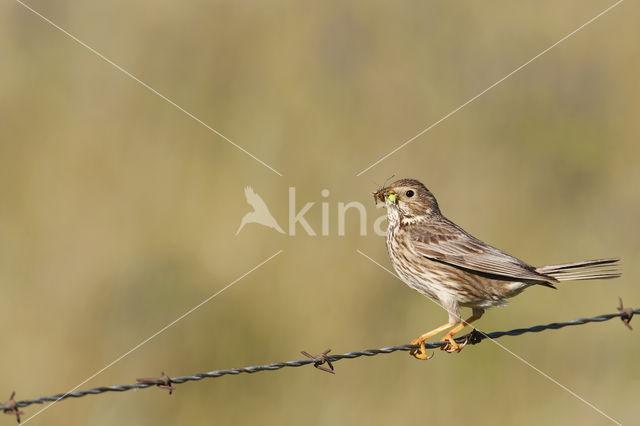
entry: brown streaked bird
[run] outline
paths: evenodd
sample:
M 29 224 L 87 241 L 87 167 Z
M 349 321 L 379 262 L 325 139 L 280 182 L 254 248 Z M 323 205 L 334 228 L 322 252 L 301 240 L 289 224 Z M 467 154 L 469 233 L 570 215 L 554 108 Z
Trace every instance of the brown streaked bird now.
M 463 345 L 455 343 L 453 336 L 469 324 L 479 319 L 488 308 L 506 304 L 506 299 L 517 295 L 531 285 L 540 285 L 552 288 L 559 281 L 615 278 L 620 276 L 616 265 L 619 259 L 611 258 L 537 267 L 532 266 L 474 237 L 442 215 L 435 197 L 422 183 L 414 179 L 401 179 L 374 193 L 375 200 L 384 202 L 387 209 L 388 228 L 386 235 L 386 243 L 391 261 L 397 273 L 407 285 L 420 293 L 438 301 L 448 311 L 448 322 L 420 336 L 410 343 L 421 347 L 410 352 L 418 359 L 428 359 L 424 343 L 428 338 L 450 329 L 441 340 L 449 343 L 441 348 L 451 352 L 462 350 Z M 460 307 L 472 308 L 472 316 L 462 322 L 459 311 Z

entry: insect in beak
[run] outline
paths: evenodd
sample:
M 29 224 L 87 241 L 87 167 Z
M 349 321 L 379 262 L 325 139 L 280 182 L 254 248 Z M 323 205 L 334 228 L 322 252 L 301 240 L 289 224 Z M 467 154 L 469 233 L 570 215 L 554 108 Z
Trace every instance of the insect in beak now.
M 386 202 L 389 204 L 393 204 L 393 205 L 397 204 L 397 194 L 392 190 L 390 190 L 386 195 Z

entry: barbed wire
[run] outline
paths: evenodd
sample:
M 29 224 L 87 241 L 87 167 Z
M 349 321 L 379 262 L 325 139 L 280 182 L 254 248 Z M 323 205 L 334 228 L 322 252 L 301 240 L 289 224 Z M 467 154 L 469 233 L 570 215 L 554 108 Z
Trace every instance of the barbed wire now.
M 308 358 L 296 360 L 212 371 L 185 376 L 169 377 L 163 372 L 160 378 L 142 378 L 136 379 L 138 383 L 98 387 L 19 401 L 14 400 L 15 390 L 11 395 L 9 400 L 0 406 L 0 410 L 7 414 L 15 415 L 20 424 L 20 415 L 24 413 L 18 409 L 34 404 L 43 404 L 49 402 L 56 402 L 70 398 L 77 398 L 109 392 L 122 392 L 137 389 L 144 389 L 155 386 L 168 390 L 170 394 L 176 389 L 173 385 L 210 378 L 215 378 L 227 375 L 234 375 L 267 371 L 274 371 L 289 367 L 299 367 L 311 364 L 319 369 L 331 373 L 335 373 L 333 363 L 345 359 L 352 359 L 362 357 L 368 357 L 402 351 L 410 351 L 419 348 L 419 345 L 404 345 L 354 351 L 341 354 L 329 355 L 329 349 L 318 355 L 311 355 L 304 351 L 300 352 Z M 475 345 L 486 339 L 495 339 L 505 336 L 519 336 L 526 333 L 536 333 L 547 330 L 556 330 L 564 327 L 581 325 L 590 323 L 607 321 L 614 318 L 621 318 L 626 327 L 631 329 L 630 322 L 634 314 L 640 314 L 640 308 L 624 308 L 620 299 L 620 305 L 617 313 L 605 314 L 587 318 L 579 318 L 564 322 L 558 322 L 524 328 L 486 333 L 481 332 L 475 329 L 470 333 L 454 340 L 460 344 L 468 344 Z M 448 344 L 449 342 L 439 341 L 424 344 L 427 349 L 436 349 Z M 322 365 L 327 364 L 329 369 Z

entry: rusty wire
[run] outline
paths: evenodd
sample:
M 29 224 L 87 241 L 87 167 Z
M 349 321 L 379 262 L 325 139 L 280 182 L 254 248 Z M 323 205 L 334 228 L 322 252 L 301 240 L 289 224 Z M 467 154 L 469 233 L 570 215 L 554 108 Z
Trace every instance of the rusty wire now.
M 160 378 L 143 378 L 137 379 L 137 383 L 99 387 L 25 400 L 15 401 L 13 392 L 9 400 L 0 406 L 0 410 L 7 414 L 15 415 L 20 423 L 20 415 L 24 413 L 18 409 L 34 404 L 41 404 L 49 402 L 55 402 L 69 398 L 76 398 L 110 392 L 121 392 L 136 389 L 143 389 L 156 386 L 166 390 L 171 394 L 175 388 L 173 385 L 210 378 L 215 378 L 227 375 L 236 375 L 244 373 L 253 373 L 265 371 L 275 371 L 287 367 L 298 367 L 311 364 L 323 371 L 334 373 L 333 363 L 345 359 L 352 359 L 364 356 L 368 357 L 400 351 L 408 351 L 418 348 L 418 345 L 402 345 L 348 352 L 342 354 L 328 355 L 329 349 L 318 355 L 312 355 L 302 350 L 307 359 L 289 361 L 212 371 L 185 376 L 170 377 L 163 372 Z M 626 327 L 630 328 L 629 323 L 633 314 L 640 314 L 640 308 L 624 308 L 620 299 L 620 306 L 617 313 L 605 314 L 587 318 L 580 318 L 568 321 L 511 330 L 485 333 L 474 330 L 465 336 L 455 339 L 457 343 L 466 344 L 476 344 L 488 338 L 495 339 L 505 336 L 519 336 L 526 333 L 535 333 L 547 330 L 556 330 L 564 327 L 581 325 L 589 323 L 607 321 L 613 318 L 620 318 Z M 439 341 L 425 344 L 426 349 L 436 349 L 448 343 Z M 321 366 L 326 363 L 330 368 Z

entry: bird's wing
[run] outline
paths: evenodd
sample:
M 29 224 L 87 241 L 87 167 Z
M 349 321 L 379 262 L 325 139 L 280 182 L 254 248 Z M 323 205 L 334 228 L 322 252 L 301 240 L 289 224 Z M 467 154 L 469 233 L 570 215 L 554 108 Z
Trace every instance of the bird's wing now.
M 263 211 L 268 209 L 264 201 L 250 186 L 245 188 L 245 196 L 247 201 L 254 209 L 256 211 L 262 210 Z
M 410 231 L 410 239 L 414 249 L 417 253 L 428 258 L 469 270 L 498 276 L 516 280 L 527 280 L 541 282 L 557 282 L 554 278 L 535 272 L 533 267 L 520 260 L 505 253 L 500 250 L 485 243 L 472 236 L 445 218 L 444 220 L 435 224 L 415 224 Z

